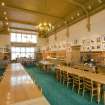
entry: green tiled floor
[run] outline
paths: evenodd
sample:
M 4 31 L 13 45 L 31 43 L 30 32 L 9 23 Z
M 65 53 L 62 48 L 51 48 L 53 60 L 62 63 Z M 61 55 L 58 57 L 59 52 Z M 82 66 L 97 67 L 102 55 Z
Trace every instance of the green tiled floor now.
M 64 86 L 58 82 L 57 81 L 55 78 L 55 76 L 54 72 L 47 73 L 39 70 L 39 68 L 34 66 L 28 66 L 30 67 L 26 67 L 26 71 L 30 73 L 33 77 L 39 86 L 42 87 L 43 91 L 44 94 L 50 103 L 52 105 L 98 105 L 94 99 L 92 103 L 91 104 L 89 95 L 86 94 L 84 98 L 82 95 L 78 95 L 76 91 L 72 91 L 71 88 L 66 88 L 68 87 Z M 103 105 L 103 103 L 98 104 L 101 105 Z

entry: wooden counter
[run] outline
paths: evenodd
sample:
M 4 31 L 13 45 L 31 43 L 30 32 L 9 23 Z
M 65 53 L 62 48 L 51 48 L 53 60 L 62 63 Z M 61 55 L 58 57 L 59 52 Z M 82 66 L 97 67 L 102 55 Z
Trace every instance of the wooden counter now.
M 6 70 L 3 78 L 1 82 L 0 83 L 0 105 L 9 105 L 24 101 L 32 99 L 36 99 L 41 97 L 43 96 L 42 94 L 36 85 L 35 85 L 30 77 L 27 72 L 25 72 L 24 68 L 21 64 L 17 63 L 13 64 L 9 64 Z

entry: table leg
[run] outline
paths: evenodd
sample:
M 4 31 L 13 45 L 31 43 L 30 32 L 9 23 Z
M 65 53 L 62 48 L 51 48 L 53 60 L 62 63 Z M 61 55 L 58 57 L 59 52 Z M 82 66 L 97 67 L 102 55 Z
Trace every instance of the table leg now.
M 47 72 L 51 71 L 50 70 L 50 65 L 47 65 Z
M 45 72 L 47 72 L 47 65 L 45 65 Z
M 105 105 L 105 92 L 104 90 L 103 95 L 104 105 Z
M 100 95 L 101 89 L 101 84 L 99 82 L 97 85 L 97 100 L 99 105 L 100 101 L 101 93 Z
M 46 65 L 43 65 L 43 70 L 46 71 Z
M 45 72 L 48 72 L 48 65 L 45 65 Z

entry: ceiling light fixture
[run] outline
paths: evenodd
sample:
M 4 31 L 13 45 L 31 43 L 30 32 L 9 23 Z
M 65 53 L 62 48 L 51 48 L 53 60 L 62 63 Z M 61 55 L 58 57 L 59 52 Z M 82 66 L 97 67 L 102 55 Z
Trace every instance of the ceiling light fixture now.
M 74 18 L 72 15 L 71 19 L 73 20 Z
M 10 31 L 10 30 L 9 26 L 7 30 Z
M 44 22 L 41 22 L 38 26 L 39 35 L 44 36 L 42 37 L 47 37 L 48 33 L 54 29 L 54 26 L 50 23 L 49 23 L 47 19 L 44 19 Z M 47 11 L 47 0 L 44 0 L 44 5 L 43 3 L 45 11 Z M 46 17 L 45 16 L 45 18 L 46 18 Z M 46 22 L 46 20 L 47 20 L 47 21 Z
M 64 24 L 67 24 L 69 22 L 66 20 L 65 19 Z
M 92 9 L 91 5 L 89 5 L 88 8 L 90 11 Z
M 8 22 L 6 22 L 6 25 L 8 25 Z
M 5 16 L 5 20 L 8 20 L 7 16 L 6 18 Z
M 5 6 L 5 3 L 3 2 L 2 1 L 1 6 Z
M 39 33 L 40 32 L 45 32 L 45 33 L 50 31 L 54 29 L 54 27 L 51 23 L 43 22 L 45 23 L 40 23 L 38 26 Z
M 7 15 L 7 13 L 8 12 L 4 11 L 4 15 Z
M 102 0 L 99 0 L 97 1 L 101 4 L 103 1 Z
M 78 11 L 77 16 L 80 16 L 80 13 Z

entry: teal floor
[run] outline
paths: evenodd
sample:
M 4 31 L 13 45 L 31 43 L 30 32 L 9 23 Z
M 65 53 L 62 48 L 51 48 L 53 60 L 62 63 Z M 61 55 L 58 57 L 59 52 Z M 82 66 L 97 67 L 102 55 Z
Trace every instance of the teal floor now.
M 42 86 L 43 92 L 44 94 L 47 99 L 51 105 L 103 105 L 103 103 L 99 104 L 96 103 L 95 98 L 91 104 L 90 100 L 90 96 L 86 94 L 84 98 L 82 95 L 78 95 L 76 91 L 72 91 L 70 86 L 70 88 L 67 88 L 67 87 L 63 85 L 56 81 L 58 80 L 55 79 L 55 75 L 54 72 L 50 72 L 48 73 L 41 71 L 38 67 L 32 66 L 28 66 L 27 68 L 26 66 L 26 71 L 32 75 L 36 82 L 41 88 Z

